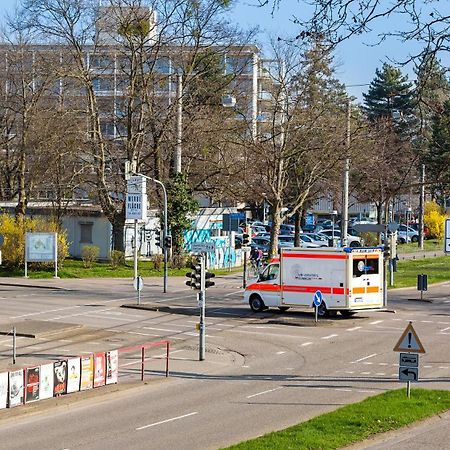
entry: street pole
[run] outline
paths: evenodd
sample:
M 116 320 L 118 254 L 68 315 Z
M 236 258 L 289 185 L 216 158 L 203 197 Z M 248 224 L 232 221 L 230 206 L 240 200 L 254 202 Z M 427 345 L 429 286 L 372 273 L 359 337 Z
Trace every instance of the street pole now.
M 203 253 L 200 258 L 201 272 L 201 282 L 200 286 L 201 288 L 198 294 L 198 298 L 200 309 L 200 318 L 199 351 L 199 361 L 203 361 L 205 358 L 206 336 L 205 306 L 205 294 L 206 288 L 205 284 L 206 280 L 205 273 L 205 259 Z
M 244 260 L 243 277 L 243 288 L 245 289 L 247 285 L 247 252 L 248 251 L 244 250 Z
M 424 248 L 424 215 L 425 193 L 425 164 L 422 164 L 421 168 L 420 187 L 419 210 L 419 238 L 418 245 L 421 250 L 425 249 Z
M 138 221 L 136 218 L 134 221 L 134 280 L 136 280 L 138 275 L 138 248 L 137 244 L 138 228 Z
M 16 328 L 14 325 L 13 330 L 13 364 L 17 363 L 16 362 Z
M 344 168 L 344 182 L 343 203 L 342 220 L 341 243 L 342 248 L 347 246 L 348 226 L 348 218 L 349 196 L 349 181 L 350 159 L 349 155 L 350 149 L 350 130 L 351 108 L 351 103 L 349 97 L 347 105 L 347 113 L 346 136 L 346 156 Z
M 182 169 L 182 125 L 183 95 L 183 82 L 182 75 L 178 73 L 177 78 L 177 138 L 175 154 L 174 163 L 174 169 L 175 173 L 181 173 Z

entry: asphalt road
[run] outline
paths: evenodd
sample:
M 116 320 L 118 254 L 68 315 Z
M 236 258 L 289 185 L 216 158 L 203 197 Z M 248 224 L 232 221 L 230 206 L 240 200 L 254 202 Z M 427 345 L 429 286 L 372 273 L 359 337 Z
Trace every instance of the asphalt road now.
M 449 389 L 450 376 L 450 284 L 432 287 L 427 294 L 432 303 L 407 300 L 418 296 L 414 290 L 400 290 L 390 293 L 390 309 L 396 311 L 361 314 L 351 319 L 323 320 L 315 327 L 311 312 L 291 311 L 281 314 L 277 310 L 255 315 L 243 304 L 238 277 L 217 279 L 217 287 L 208 290 L 207 337 L 206 361 L 198 362 L 198 341 L 195 293 L 184 287 L 184 280 L 170 280 L 168 294 L 162 294 L 160 280 L 145 280 L 144 302 L 169 306 L 168 310 L 139 310 L 120 307 L 136 301 L 128 280 L 51 280 L 39 282 L 41 288 L 0 285 L 1 302 L 0 323 L 4 324 L 27 319 L 83 324 L 89 332 L 87 339 L 35 340 L 23 337 L 19 342 L 20 363 L 57 355 L 65 356 L 164 339 L 172 342 L 171 377 L 167 380 L 156 375 L 162 371 L 159 367 L 148 369 L 147 376 L 157 381 L 138 388 L 44 410 L 30 416 L 16 417 L 14 421 L 4 420 L 9 411 L 3 411 L 0 432 L 2 447 L 13 449 L 141 448 L 150 449 L 215 449 L 297 423 L 321 413 L 385 390 L 404 386 L 398 382 L 398 354 L 392 349 L 411 320 L 427 352 L 420 359 L 420 387 Z M 5 364 L 10 357 L 10 339 L 0 339 L 0 363 Z

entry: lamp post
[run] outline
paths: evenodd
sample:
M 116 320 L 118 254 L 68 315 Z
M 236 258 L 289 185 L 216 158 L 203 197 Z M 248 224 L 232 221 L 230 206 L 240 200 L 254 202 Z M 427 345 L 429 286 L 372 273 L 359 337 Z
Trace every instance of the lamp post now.
M 338 211 L 334 210 L 332 212 L 332 236 L 333 248 L 335 245 L 335 217 L 337 216 L 337 212 Z

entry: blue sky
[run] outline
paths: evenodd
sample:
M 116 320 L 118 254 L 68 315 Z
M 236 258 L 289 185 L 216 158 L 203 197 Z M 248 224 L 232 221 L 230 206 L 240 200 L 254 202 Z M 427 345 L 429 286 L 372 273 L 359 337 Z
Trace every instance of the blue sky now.
M 350 94 L 355 96 L 362 102 L 362 92 L 367 91 L 367 86 L 352 86 L 368 84 L 374 77 L 376 68 L 389 58 L 396 60 L 404 60 L 412 50 L 417 50 L 419 46 L 412 47 L 412 44 L 403 44 L 393 39 L 380 45 L 375 46 L 371 45 L 377 41 L 376 30 L 370 35 L 348 41 L 340 45 L 335 53 L 336 69 L 337 78 L 348 86 L 347 89 Z M 293 15 L 300 16 L 306 7 L 296 0 L 281 0 L 280 6 L 276 9 L 272 16 L 270 6 L 260 8 L 255 6 L 258 0 L 235 0 L 235 6 L 231 12 L 231 19 L 243 27 L 250 27 L 259 26 L 261 31 L 257 38 L 262 47 L 268 49 L 269 36 L 280 36 L 285 37 L 294 36 L 297 30 L 296 26 L 292 22 Z M 3 17 L 6 12 L 12 12 L 17 0 L 0 0 L 0 17 Z M 413 76 L 412 67 L 406 67 L 401 70 L 410 76 L 410 80 Z M 381 27 L 386 24 L 380 24 Z

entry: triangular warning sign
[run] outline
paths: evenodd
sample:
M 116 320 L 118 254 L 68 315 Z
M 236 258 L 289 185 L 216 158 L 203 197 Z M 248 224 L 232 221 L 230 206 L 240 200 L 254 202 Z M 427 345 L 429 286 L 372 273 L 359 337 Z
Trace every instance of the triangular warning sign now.
M 399 340 L 393 350 L 400 352 L 406 352 L 425 353 L 425 350 L 417 334 L 412 325 L 412 322 L 410 322 L 401 336 Z

